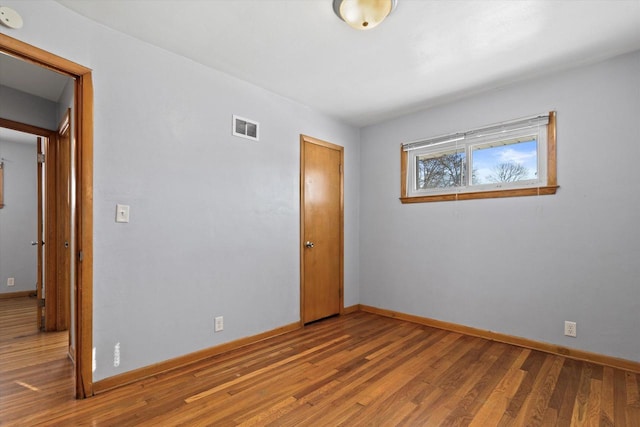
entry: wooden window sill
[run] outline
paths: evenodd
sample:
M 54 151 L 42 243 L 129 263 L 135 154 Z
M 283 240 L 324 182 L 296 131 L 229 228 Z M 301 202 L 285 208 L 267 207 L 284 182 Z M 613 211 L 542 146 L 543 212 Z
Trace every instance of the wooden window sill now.
M 444 201 L 453 201 L 479 199 L 497 198 L 530 196 L 551 195 L 555 194 L 559 186 L 558 185 L 547 186 L 528 188 L 523 188 L 503 190 L 497 190 L 473 192 L 457 193 L 439 194 L 424 196 L 400 197 L 399 199 L 403 204 L 414 203 L 439 202 Z

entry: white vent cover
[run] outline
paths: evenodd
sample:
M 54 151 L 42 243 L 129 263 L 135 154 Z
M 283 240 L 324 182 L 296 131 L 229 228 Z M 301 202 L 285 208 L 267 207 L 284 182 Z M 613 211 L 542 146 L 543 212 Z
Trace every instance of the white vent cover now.
M 241 137 L 257 141 L 259 140 L 259 123 L 239 116 L 233 115 L 233 121 L 232 128 L 234 137 L 235 136 Z

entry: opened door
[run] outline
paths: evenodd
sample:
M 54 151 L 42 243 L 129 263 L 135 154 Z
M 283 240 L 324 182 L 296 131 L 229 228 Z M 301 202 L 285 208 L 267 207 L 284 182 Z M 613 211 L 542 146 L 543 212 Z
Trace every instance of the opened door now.
M 68 330 L 70 321 L 71 257 L 71 142 L 70 113 L 68 109 L 66 114 L 59 126 L 57 139 L 56 188 L 56 261 L 56 288 L 55 327 L 56 331 Z
M 343 176 L 342 172 L 343 156 L 343 147 L 305 136 L 301 136 L 301 311 L 302 322 L 307 323 L 341 313 L 343 307 Z
M 43 225 L 43 211 L 44 207 L 43 192 L 43 176 L 44 154 L 44 146 L 46 138 L 37 138 L 37 240 L 31 243 L 37 245 L 37 268 L 36 291 L 38 304 L 37 309 L 37 326 L 39 330 L 44 328 L 44 322 L 43 318 L 44 314 L 43 307 L 44 298 L 43 279 L 43 246 L 45 242 L 43 235 L 44 230 Z
M 60 331 L 69 329 L 70 320 L 71 238 L 71 153 L 69 112 L 60 124 L 58 132 L 52 134 L 45 144 L 44 187 L 45 194 L 44 199 L 44 231 L 46 243 L 44 257 L 44 331 Z

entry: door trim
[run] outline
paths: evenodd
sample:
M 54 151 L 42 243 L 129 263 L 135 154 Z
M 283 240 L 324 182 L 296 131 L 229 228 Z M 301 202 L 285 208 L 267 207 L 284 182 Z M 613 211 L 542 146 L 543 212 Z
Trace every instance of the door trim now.
M 304 327 L 304 307 L 305 285 L 304 281 L 305 273 L 304 259 L 305 237 L 305 183 L 304 179 L 305 175 L 305 143 L 314 144 L 339 151 L 340 153 L 340 162 L 342 170 L 340 174 L 340 217 L 339 268 L 340 281 L 339 286 L 339 313 L 341 316 L 344 312 L 344 148 L 338 145 L 302 134 L 300 136 L 300 239 L 299 243 L 300 259 L 300 325 Z
M 22 60 L 71 76 L 75 79 L 74 107 L 74 115 L 76 127 L 76 137 L 75 158 L 76 163 L 75 178 L 76 182 L 75 245 L 77 258 L 74 290 L 75 294 L 75 334 L 76 338 L 75 393 L 77 398 L 84 398 L 93 395 L 92 361 L 93 295 L 93 89 L 91 69 L 85 67 L 66 59 L 18 40 L 4 34 L 0 34 L 0 51 Z

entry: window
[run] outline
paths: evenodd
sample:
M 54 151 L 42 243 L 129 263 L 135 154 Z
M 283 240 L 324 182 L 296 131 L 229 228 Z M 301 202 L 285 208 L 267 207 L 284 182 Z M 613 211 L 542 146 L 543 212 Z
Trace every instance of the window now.
M 555 113 L 520 119 L 458 133 L 402 144 L 401 159 L 402 182 L 401 187 L 401 202 L 407 203 L 501 197 L 554 194 L 558 187 L 556 181 L 556 158 Z

